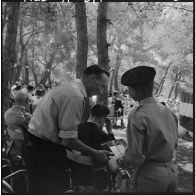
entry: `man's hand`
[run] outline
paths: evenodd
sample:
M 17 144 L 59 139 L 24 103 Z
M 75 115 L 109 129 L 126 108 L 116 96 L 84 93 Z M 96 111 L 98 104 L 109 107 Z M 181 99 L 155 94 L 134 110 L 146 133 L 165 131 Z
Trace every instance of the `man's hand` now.
M 120 157 L 114 156 L 112 157 L 111 158 L 108 162 L 108 166 L 111 171 L 115 172 L 119 169 L 119 165 L 117 163 L 117 159 Z
M 99 161 L 103 163 L 107 162 L 109 160 L 109 156 L 113 156 L 114 154 L 111 152 L 104 150 L 96 150 L 96 152 L 94 154 L 94 158 L 95 158 Z

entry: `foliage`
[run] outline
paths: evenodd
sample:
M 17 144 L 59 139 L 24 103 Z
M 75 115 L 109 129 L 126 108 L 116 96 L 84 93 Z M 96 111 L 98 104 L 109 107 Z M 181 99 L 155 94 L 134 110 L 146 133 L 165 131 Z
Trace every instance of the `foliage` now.
M 193 63 L 193 15 L 193 2 L 110 2 L 108 7 L 107 28 L 107 35 L 110 71 L 113 71 L 113 80 L 110 84 L 110 89 L 117 88 L 121 90 L 120 78 L 125 71 L 132 67 L 142 65 L 147 65 L 155 67 L 157 72 L 155 80 L 159 85 L 164 77 L 164 81 L 162 88 L 162 92 L 168 94 L 172 85 L 174 85 L 175 75 L 179 70 L 181 73 L 181 77 L 178 83 L 187 88 L 192 89 L 193 77 L 192 71 Z M 44 2 L 40 3 L 34 2 L 28 3 L 24 2 L 20 4 L 20 11 L 16 46 L 17 60 L 16 64 L 14 65 L 15 81 L 19 79 L 26 80 L 25 70 L 27 66 L 29 73 L 29 82 L 34 82 L 37 84 L 44 80 L 44 76 L 49 76 L 51 80 L 65 81 L 74 78 L 76 69 L 76 52 L 77 37 L 75 17 L 75 8 L 73 3 L 51 2 Z M 99 3 L 87 3 L 86 8 L 88 35 L 88 66 L 97 62 L 97 15 Z M 5 42 L 7 24 L 7 15 L 8 11 L 6 3 L 2 3 L 2 8 L 3 46 Z M 166 75 L 166 67 L 171 63 Z

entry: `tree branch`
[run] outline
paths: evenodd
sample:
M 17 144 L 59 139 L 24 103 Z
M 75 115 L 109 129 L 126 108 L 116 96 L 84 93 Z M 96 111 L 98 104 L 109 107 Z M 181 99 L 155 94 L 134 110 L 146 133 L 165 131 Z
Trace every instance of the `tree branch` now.
M 57 64 L 51 68 L 51 71 L 53 71 L 59 64 L 60 63 Z
M 35 29 L 33 30 L 24 34 L 23 35 L 24 38 L 25 36 L 31 34 L 36 31 L 39 31 L 45 27 L 41 27 L 37 29 Z M 44 32 L 44 31 L 43 30 L 43 32 Z
M 131 7 L 139 19 L 140 19 L 140 17 L 137 13 L 133 5 L 134 4 L 130 4 Z
M 188 9 L 181 7 L 174 6 L 163 4 L 165 3 L 161 3 L 166 7 L 171 7 L 177 9 L 184 10 L 190 12 L 194 13 L 193 12 L 193 10 Z
M 46 32 L 44 31 L 38 31 L 40 32 L 38 32 L 33 33 L 32 31 L 32 33 L 29 37 L 25 44 L 24 45 L 24 49 L 26 47 L 30 40 L 33 36 L 42 32 Z
M 37 55 L 35 55 L 36 59 L 45 67 L 43 68 L 46 68 L 45 63 L 41 61 Z

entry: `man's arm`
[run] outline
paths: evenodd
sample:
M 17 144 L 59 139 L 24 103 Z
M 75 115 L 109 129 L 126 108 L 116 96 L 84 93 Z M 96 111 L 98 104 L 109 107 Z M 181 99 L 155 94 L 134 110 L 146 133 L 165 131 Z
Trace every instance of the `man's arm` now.
M 82 99 L 76 97 L 72 97 L 65 100 L 64 101 L 62 106 L 61 107 L 58 121 L 59 128 L 60 130 L 58 135 L 61 139 L 62 140 L 62 144 L 71 149 L 73 149 L 81 152 L 98 159 L 101 162 L 106 162 L 108 159 L 108 155 L 112 155 L 112 153 L 105 151 L 100 150 L 100 151 L 92 149 L 86 145 L 77 138 L 78 134 L 78 125 L 80 124 L 82 116 L 84 103 Z
M 78 151 L 82 153 L 84 153 L 92 157 L 97 159 L 98 161 L 102 162 L 106 162 L 110 159 L 109 158 L 108 156 L 112 156 L 113 154 L 111 152 L 103 150 L 95 150 L 90 147 L 89 147 L 79 140 L 80 139 L 75 138 L 71 138 L 69 139 L 63 139 L 62 143 L 67 147 Z

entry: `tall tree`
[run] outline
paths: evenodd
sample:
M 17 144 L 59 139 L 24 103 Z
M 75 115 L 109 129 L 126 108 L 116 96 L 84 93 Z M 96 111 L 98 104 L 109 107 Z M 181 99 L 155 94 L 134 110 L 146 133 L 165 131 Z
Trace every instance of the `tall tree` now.
M 99 3 L 98 9 L 97 24 L 97 51 L 98 61 L 98 65 L 106 69 L 107 70 L 109 70 L 109 63 L 108 50 L 108 46 L 106 33 L 107 27 L 107 22 L 109 21 L 107 18 L 108 2 L 103 2 L 105 3 Z M 107 93 L 108 89 L 105 89 L 105 93 L 102 94 L 98 96 L 97 101 L 97 102 L 101 104 L 106 105 L 108 104 L 107 95 Z
M 8 10 L 7 28 L 5 40 L 5 44 L 3 48 L 3 72 L 2 76 L 3 86 L 3 111 L 5 111 L 9 106 L 10 97 L 9 99 L 10 92 L 10 84 L 11 78 L 13 74 L 13 69 L 14 65 L 16 62 L 16 43 L 17 33 L 18 19 L 20 7 L 20 3 L 18 2 L 7 2 Z
M 87 66 L 88 47 L 88 42 L 87 25 L 86 8 L 84 2 L 76 2 L 75 5 L 75 16 L 76 22 L 77 40 L 77 51 L 76 70 L 76 77 L 79 78 L 80 78 L 83 71 Z

